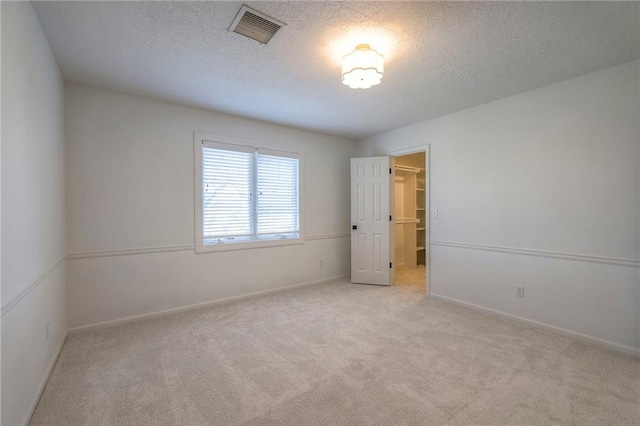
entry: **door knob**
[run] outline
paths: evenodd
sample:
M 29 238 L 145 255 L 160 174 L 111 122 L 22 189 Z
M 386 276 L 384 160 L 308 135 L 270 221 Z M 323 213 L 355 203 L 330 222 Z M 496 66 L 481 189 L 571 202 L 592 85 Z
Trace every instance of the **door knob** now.
M 353 225 L 352 228 L 353 230 L 357 230 L 357 225 Z

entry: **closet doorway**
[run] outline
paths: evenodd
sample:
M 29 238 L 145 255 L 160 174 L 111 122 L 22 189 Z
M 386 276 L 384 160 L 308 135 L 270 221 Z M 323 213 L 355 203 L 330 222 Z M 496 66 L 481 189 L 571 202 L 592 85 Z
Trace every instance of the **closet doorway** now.
M 429 235 L 430 215 L 429 198 L 428 147 L 418 151 L 393 153 L 395 174 L 393 195 L 394 227 L 394 241 L 393 245 L 395 257 L 395 285 L 412 288 L 429 296 Z

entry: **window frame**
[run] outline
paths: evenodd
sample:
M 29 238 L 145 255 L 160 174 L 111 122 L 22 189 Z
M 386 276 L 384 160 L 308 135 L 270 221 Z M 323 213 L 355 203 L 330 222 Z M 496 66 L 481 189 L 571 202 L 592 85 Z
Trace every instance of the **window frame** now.
M 304 171 L 304 162 L 302 148 L 297 146 L 287 146 L 266 142 L 261 142 L 222 135 L 199 132 L 194 132 L 194 225 L 195 252 L 200 253 L 251 249 L 302 244 L 304 243 L 304 215 L 303 211 L 304 201 L 303 179 Z M 296 154 L 298 158 L 298 219 L 299 229 L 298 238 L 257 240 L 230 243 L 204 244 L 203 221 L 202 149 L 204 141 L 216 143 L 241 146 L 280 152 Z M 252 215 L 252 221 L 257 221 L 255 209 Z M 253 180 L 257 179 L 258 174 L 254 173 Z

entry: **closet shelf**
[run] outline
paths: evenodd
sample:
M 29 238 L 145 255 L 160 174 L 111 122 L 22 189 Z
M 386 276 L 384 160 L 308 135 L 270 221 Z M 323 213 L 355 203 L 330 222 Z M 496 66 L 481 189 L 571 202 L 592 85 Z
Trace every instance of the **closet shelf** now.
M 416 191 L 425 191 L 425 188 L 416 188 Z
M 416 249 L 418 251 L 425 250 L 425 247 L 423 246 L 417 246 Z
M 424 208 L 416 208 L 417 211 L 423 211 L 426 209 Z
M 424 228 L 416 228 L 417 231 L 424 231 L 427 229 L 423 227 Z

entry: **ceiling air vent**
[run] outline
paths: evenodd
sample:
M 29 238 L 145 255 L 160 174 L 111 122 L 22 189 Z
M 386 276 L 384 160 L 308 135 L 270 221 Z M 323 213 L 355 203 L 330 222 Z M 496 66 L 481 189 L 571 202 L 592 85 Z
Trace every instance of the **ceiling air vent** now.
M 243 5 L 238 13 L 229 30 L 257 41 L 262 44 L 267 44 L 280 28 L 285 24 L 274 19 L 255 10 Z

